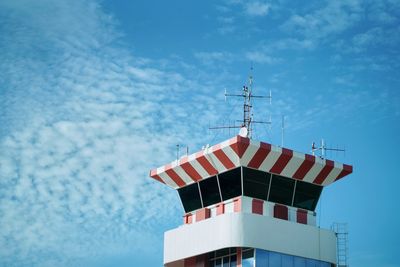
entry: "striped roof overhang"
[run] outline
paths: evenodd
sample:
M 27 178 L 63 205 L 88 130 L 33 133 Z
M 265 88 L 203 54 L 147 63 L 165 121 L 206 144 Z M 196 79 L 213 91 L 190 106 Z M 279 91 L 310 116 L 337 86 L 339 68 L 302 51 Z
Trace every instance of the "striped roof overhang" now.
M 150 176 L 155 179 L 175 189 L 179 188 L 237 167 L 242 166 L 251 168 L 299 180 L 324 186 L 328 185 L 338 180 L 351 173 L 353 169 L 351 165 L 344 164 L 307 154 L 296 152 L 292 150 L 253 140 L 239 136 L 236 136 L 230 139 L 192 154 L 150 171 Z

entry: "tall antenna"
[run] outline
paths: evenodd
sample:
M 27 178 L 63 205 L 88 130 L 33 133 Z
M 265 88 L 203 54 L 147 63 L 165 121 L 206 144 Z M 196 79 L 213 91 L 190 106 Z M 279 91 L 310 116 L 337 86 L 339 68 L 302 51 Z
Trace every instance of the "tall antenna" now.
M 315 151 L 319 151 L 321 152 L 320 155 L 321 158 L 325 158 L 326 154 L 326 151 L 332 151 L 343 152 L 347 151 L 345 149 L 333 148 L 326 147 L 326 145 L 324 139 L 321 139 L 321 143 L 320 147 L 317 147 L 315 144 L 315 142 L 312 142 L 312 155 L 316 156 L 315 155 Z
M 252 98 L 265 98 L 269 99 L 271 105 L 272 95 L 270 91 L 268 96 L 254 95 L 252 94 L 253 84 L 253 78 L 252 74 L 253 68 L 251 65 L 251 72 L 249 76 L 249 81 L 248 86 L 244 85 L 242 88 L 242 94 L 228 94 L 225 88 L 225 101 L 227 97 L 243 97 L 243 119 L 238 121 L 242 123 L 239 125 L 219 126 L 213 127 L 209 127 L 209 129 L 222 129 L 241 128 L 240 135 L 250 138 L 252 138 L 252 124 L 256 123 L 265 124 L 270 124 L 272 121 L 255 121 L 253 118 L 252 107 Z
M 284 124 L 285 120 L 285 116 L 283 115 L 282 115 L 281 130 L 281 147 L 285 146 L 284 145 L 284 129 L 285 125 Z
M 189 147 L 190 146 L 186 145 L 187 146 L 178 144 L 176 146 L 176 160 L 179 160 L 180 156 L 180 148 L 182 147 L 186 147 L 186 157 L 189 153 Z

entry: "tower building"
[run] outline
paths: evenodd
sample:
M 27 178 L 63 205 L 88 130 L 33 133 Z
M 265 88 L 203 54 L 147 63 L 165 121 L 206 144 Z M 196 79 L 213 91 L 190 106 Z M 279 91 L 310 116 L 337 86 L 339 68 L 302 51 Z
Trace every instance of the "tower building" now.
M 312 155 L 302 153 L 249 138 L 246 131 L 242 131 L 240 135 L 192 154 L 150 171 L 150 176 L 160 182 L 178 191 L 184 210 L 182 225 L 164 233 L 164 266 L 169 267 L 304 267 L 332 267 L 337 265 L 337 239 L 334 231 L 317 227 L 315 210 L 323 188 L 341 179 L 352 172 L 352 166 Z

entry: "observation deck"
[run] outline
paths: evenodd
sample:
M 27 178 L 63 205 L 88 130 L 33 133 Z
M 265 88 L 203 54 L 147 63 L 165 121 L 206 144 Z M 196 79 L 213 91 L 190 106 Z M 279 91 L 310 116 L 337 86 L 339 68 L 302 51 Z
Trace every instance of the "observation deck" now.
M 196 220 L 190 220 L 191 212 L 204 208 L 213 209 L 217 204 L 224 205 L 225 202 L 241 196 L 253 198 L 254 205 L 267 206 L 274 202 L 278 208 L 285 206 L 300 210 L 307 214 L 315 215 L 314 211 L 323 188 L 328 185 L 344 177 L 352 172 L 352 166 L 307 154 L 296 152 L 292 150 L 238 136 L 236 136 L 228 140 L 188 156 L 185 156 L 166 165 L 150 171 L 150 176 L 160 182 L 177 190 L 181 199 L 186 215 L 185 223 Z M 285 218 L 289 215 L 281 215 Z
M 246 167 L 277 175 L 323 186 L 328 185 L 344 177 L 352 172 L 352 166 L 345 164 L 307 154 L 302 153 L 272 145 L 268 143 L 251 140 L 248 138 L 236 136 L 219 144 L 207 148 L 191 155 L 183 157 L 159 168 L 151 170 L 150 175 L 153 178 L 175 189 L 181 188 L 194 183 L 237 167 Z
M 165 233 L 164 256 L 164 266 L 192 266 L 184 260 L 200 258 L 209 252 L 235 248 L 238 262 L 244 254 L 241 249 L 250 248 L 279 253 L 305 259 L 321 261 L 321 267 L 336 263 L 336 238 L 334 232 L 316 227 L 316 207 L 323 188 L 341 179 L 352 172 L 353 166 L 261 142 L 240 136 L 236 136 L 230 139 L 192 154 L 150 171 L 150 177 L 178 191 L 185 213 L 183 217 L 183 225 Z

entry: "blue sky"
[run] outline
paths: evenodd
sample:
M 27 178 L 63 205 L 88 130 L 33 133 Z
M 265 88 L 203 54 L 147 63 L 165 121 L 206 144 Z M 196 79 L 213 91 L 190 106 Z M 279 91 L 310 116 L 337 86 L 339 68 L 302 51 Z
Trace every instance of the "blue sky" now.
M 215 144 L 237 133 L 231 131 L 209 132 L 208 126 L 229 123 L 240 117 L 241 102 L 235 99 L 224 100 L 223 91 L 238 92 L 248 77 L 250 66 L 254 66 L 254 92 L 260 94 L 273 93 L 272 105 L 262 101 L 255 103 L 255 120 L 272 119 L 272 126 L 256 126 L 254 138 L 280 145 L 280 119 L 285 114 L 285 147 L 309 153 L 311 142 L 324 138 L 328 145 L 346 147 L 346 154 L 328 154 L 332 159 L 355 165 L 353 174 L 325 189 L 317 209 L 322 227 L 328 227 L 335 221 L 348 223 L 350 232 L 350 266 L 399 266 L 400 238 L 397 190 L 400 185 L 398 172 L 400 124 L 400 44 L 400 1 L 361 1 L 357 0 L 296 2 L 290 1 L 116 1 L 75 0 L 67 1 L 39 0 L 2 0 L 0 6 L 0 266 L 162 266 L 162 232 L 180 225 L 183 211 L 175 193 L 147 177 L 149 170 L 174 159 L 176 144 L 188 145 L 193 153 L 207 143 Z

